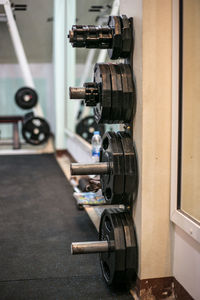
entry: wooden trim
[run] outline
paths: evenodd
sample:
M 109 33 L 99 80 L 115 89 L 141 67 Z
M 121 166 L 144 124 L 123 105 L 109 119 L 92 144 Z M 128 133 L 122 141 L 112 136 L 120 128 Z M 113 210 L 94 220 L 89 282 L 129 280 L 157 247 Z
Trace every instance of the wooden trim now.
M 75 162 L 77 162 L 73 156 L 67 151 L 69 150 L 63 149 L 59 149 L 61 150 L 56 150 L 56 156 L 59 157 L 63 156 L 64 155 L 68 157 L 69 157 L 70 161 L 74 163 Z
M 139 300 L 152 300 L 163 299 L 168 300 L 166 299 L 175 300 L 194 300 L 190 295 L 178 281 L 173 277 L 165 277 L 161 278 L 153 278 L 140 280 L 139 278 L 137 279 L 135 287 L 131 290 L 131 294 L 135 296 L 136 294 Z

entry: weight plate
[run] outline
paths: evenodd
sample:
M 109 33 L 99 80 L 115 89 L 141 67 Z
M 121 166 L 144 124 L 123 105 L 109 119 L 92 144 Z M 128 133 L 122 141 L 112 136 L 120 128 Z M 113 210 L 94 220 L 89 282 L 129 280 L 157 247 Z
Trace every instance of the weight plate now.
M 27 87 L 23 87 L 18 90 L 17 91 L 15 95 L 15 99 L 16 103 L 20 108 L 25 109 L 30 109 L 34 107 L 37 104 L 38 98 L 36 91 L 31 88 Z
M 102 145 L 100 153 L 100 162 L 108 162 L 112 167 L 112 171 L 108 174 L 101 175 L 102 192 L 104 196 L 107 203 L 112 204 L 118 204 L 122 203 L 122 198 L 124 191 L 124 157 L 121 143 L 120 139 L 116 133 L 112 132 L 106 132 L 103 137 L 102 141 Z
M 121 106 L 123 95 L 122 90 L 122 86 L 120 69 L 119 65 L 113 64 L 109 64 L 110 71 L 111 77 L 111 83 L 112 105 L 111 110 L 110 119 L 112 123 L 119 123 L 122 121 L 123 123 L 123 120 L 121 120 Z
M 95 121 L 94 117 L 92 116 L 88 116 L 79 121 L 79 122 L 76 126 L 76 133 L 79 135 L 88 142 L 91 143 L 91 140 L 93 136 L 94 131 L 100 130 L 101 136 L 104 134 L 105 130 L 104 125 L 98 125 Z
M 130 109 L 130 113 L 129 117 L 133 119 L 134 119 L 135 114 L 136 110 L 136 92 L 135 83 L 133 79 L 133 73 L 130 65 L 128 64 L 124 64 L 123 67 L 125 70 L 127 77 L 129 91 L 130 95 L 129 94 L 130 107 L 132 107 L 132 112 Z
M 127 286 L 130 286 L 132 282 L 136 280 L 137 279 L 138 265 L 138 251 L 136 233 L 134 223 L 132 218 L 129 212 L 121 212 L 119 214 L 121 218 L 122 223 L 124 232 L 126 249 L 126 264 L 126 282 Z
M 124 64 L 120 64 L 121 78 L 122 82 L 123 94 L 123 101 L 122 114 L 121 119 L 125 120 L 124 121 L 124 123 L 130 123 L 132 117 L 133 105 L 133 81 L 134 80 L 130 81 L 130 76 L 132 76 L 132 73 L 130 65 Z
M 121 218 L 117 210 L 113 209 L 105 209 L 101 217 L 100 225 L 99 230 L 99 240 L 106 240 L 109 242 L 114 240 L 115 251 L 110 251 L 100 254 L 100 263 L 104 279 L 108 285 L 116 286 L 121 285 L 124 281 L 124 277 L 126 273 L 126 256 L 125 243 L 124 232 L 122 223 Z
M 123 170 L 124 176 L 124 188 L 123 201 L 125 205 L 130 205 L 131 199 L 134 194 L 133 200 L 134 199 L 135 199 L 137 194 L 138 184 L 138 168 L 137 163 L 136 150 L 133 144 L 132 138 L 131 137 L 128 133 L 124 132 L 118 132 L 118 135 L 120 138 L 121 143 L 123 152 L 124 160 L 124 172 Z
M 48 124 L 43 118 L 37 117 L 31 117 L 29 118 L 25 118 L 23 122 L 22 129 L 22 134 L 27 143 L 34 145 L 39 145 L 45 143 L 48 139 L 50 135 L 50 128 Z
M 126 58 L 130 55 L 131 51 L 131 49 L 133 38 L 132 34 L 131 23 L 127 16 L 123 15 L 121 16 L 122 28 L 122 52 L 119 57 Z
M 112 44 L 112 48 L 108 50 L 109 57 L 112 59 L 117 59 L 119 58 L 122 51 L 122 36 L 121 25 L 121 21 L 119 16 L 111 16 L 109 17 L 108 26 L 111 27 L 113 30 L 113 35 Z
M 94 111 L 95 119 L 97 123 L 109 123 L 110 118 L 111 104 L 111 90 L 110 71 L 109 66 L 106 64 L 96 64 L 94 68 L 94 82 L 95 82 L 100 85 L 100 89 L 101 93 L 100 98 L 100 102 L 95 106 Z

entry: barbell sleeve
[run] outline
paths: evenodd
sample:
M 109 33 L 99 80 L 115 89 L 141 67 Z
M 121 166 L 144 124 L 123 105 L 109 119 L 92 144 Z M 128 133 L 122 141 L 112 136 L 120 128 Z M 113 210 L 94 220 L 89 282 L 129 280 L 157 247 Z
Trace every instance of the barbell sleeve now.
M 101 162 L 99 163 L 89 164 L 73 163 L 70 165 L 71 175 L 98 175 L 105 174 L 109 173 L 111 169 L 111 165 L 109 163 L 105 162 Z
M 83 87 L 70 87 L 69 89 L 69 93 L 70 99 L 85 99 L 85 97 L 86 89 Z
M 75 242 L 71 244 L 71 254 L 75 255 L 78 254 L 98 253 L 106 252 L 115 250 L 114 249 L 114 241 L 93 241 L 89 242 Z

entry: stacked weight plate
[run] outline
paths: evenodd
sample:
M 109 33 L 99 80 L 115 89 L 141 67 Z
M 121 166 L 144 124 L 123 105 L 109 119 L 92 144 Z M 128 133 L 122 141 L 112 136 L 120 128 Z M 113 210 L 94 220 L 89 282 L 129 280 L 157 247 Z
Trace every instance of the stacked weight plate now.
M 102 241 L 106 240 L 108 243 L 112 243 L 114 240 L 114 251 L 109 251 L 100 253 L 100 263 L 104 279 L 108 285 L 128 287 L 132 281 L 136 279 L 138 266 L 138 256 L 136 234 L 134 225 L 133 220 L 128 212 L 125 212 L 119 209 L 109 209 L 104 211 L 101 217 L 100 227 L 99 232 L 99 240 Z
M 108 132 L 104 134 L 102 141 L 102 146 L 100 154 L 100 162 L 108 162 L 112 167 L 112 171 L 106 174 L 102 174 L 101 177 L 102 192 L 104 196 L 107 203 L 112 204 L 119 204 L 130 205 L 131 199 L 133 193 L 137 193 L 137 186 L 138 180 L 137 173 L 137 163 L 136 152 L 131 137 L 128 133 L 124 132 Z
M 78 88 L 70 87 L 70 99 L 85 99 L 85 104 L 88 106 L 94 106 L 94 115 L 96 122 L 100 124 L 105 123 L 109 124 L 130 123 L 135 114 L 136 108 L 136 96 L 135 85 L 133 79 L 131 67 L 129 64 L 96 64 L 94 68 L 94 78 L 93 82 L 89 83 L 85 83 L 83 88 Z
M 93 164 L 71 164 L 71 175 L 100 175 L 101 188 L 107 204 L 124 204 L 125 210 L 111 208 L 105 209 L 101 217 L 99 231 L 99 242 L 72 243 L 72 254 L 95 253 L 100 252 L 100 262 L 103 276 L 107 284 L 112 286 L 123 287 L 130 286 L 131 282 L 136 279 L 138 267 L 138 252 L 136 234 L 134 223 L 131 214 L 132 202 L 136 199 L 138 184 L 138 172 L 136 150 L 130 130 L 136 111 L 136 90 L 131 65 L 127 63 L 112 64 L 108 63 L 97 63 L 94 68 L 93 82 L 88 82 L 79 88 L 70 87 L 70 99 L 85 99 L 85 105 L 94 107 L 94 118 L 98 124 L 125 124 L 125 131 L 114 132 L 108 131 L 103 135 L 99 163 Z M 126 58 L 130 58 L 133 50 L 133 39 L 132 20 L 124 16 L 110 16 L 106 27 L 90 26 L 81 25 L 73 26 L 69 34 L 70 41 L 74 47 L 99 48 L 107 48 L 110 59 Z

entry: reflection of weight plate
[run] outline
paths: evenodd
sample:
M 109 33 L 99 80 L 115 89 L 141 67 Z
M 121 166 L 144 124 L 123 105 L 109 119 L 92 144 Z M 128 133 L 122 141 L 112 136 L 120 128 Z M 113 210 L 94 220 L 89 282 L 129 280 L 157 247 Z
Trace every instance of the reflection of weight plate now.
M 101 93 L 100 101 L 97 103 L 95 109 L 94 107 L 95 117 L 97 123 L 109 123 L 110 121 L 111 101 L 111 90 L 110 71 L 109 66 L 106 64 L 96 64 L 94 70 L 94 82 L 95 82 L 100 85 Z
M 118 204 L 122 203 L 122 199 L 124 190 L 124 163 L 122 146 L 120 140 L 119 136 L 114 132 L 106 132 L 102 140 L 102 147 L 100 153 L 100 162 L 106 162 L 110 164 L 112 168 L 112 172 L 106 174 L 102 174 L 101 177 L 102 192 L 105 198 L 106 202 L 114 204 Z
M 27 143 L 34 145 L 39 145 L 45 143 L 48 139 L 50 135 L 50 128 L 47 122 L 43 118 L 31 116 L 29 117 L 25 117 L 23 122 L 22 131 L 23 138 L 25 139 Z
M 91 143 L 91 140 L 93 136 L 94 131 L 100 131 L 100 134 L 103 135 L 104 133 L 104 126 L 102 125 L 98 125 L 95 121 L 94 117 L 92 116 L 88 116 L 81 120 L 76 126 L 76 133 L 79 135 L 88 142 Z
M 100 253 L 100 263 L 104 279 L 108 285 L 119 287 L 129 287 L 132 282 L 136 280 L 138 265 L 138 253 L 136 235 L 134 224 L 132 218 L 128 212 L 125 212 L 119 209 L 105 209 L 101 217 L 100 225 L 99 230 L 99 240 L 104 241 L 106 240 L 114 248 L 107 252 Z M 114 245 L 111 244 L 114 242 Z
M 38 98 L 36 91 L 31 88 L 27 87 L 22 87 L 16 92 L 15 97 L 16 104 L 21 108 L 24 109 L 30 109 L 34 107 L 37 104 Z

